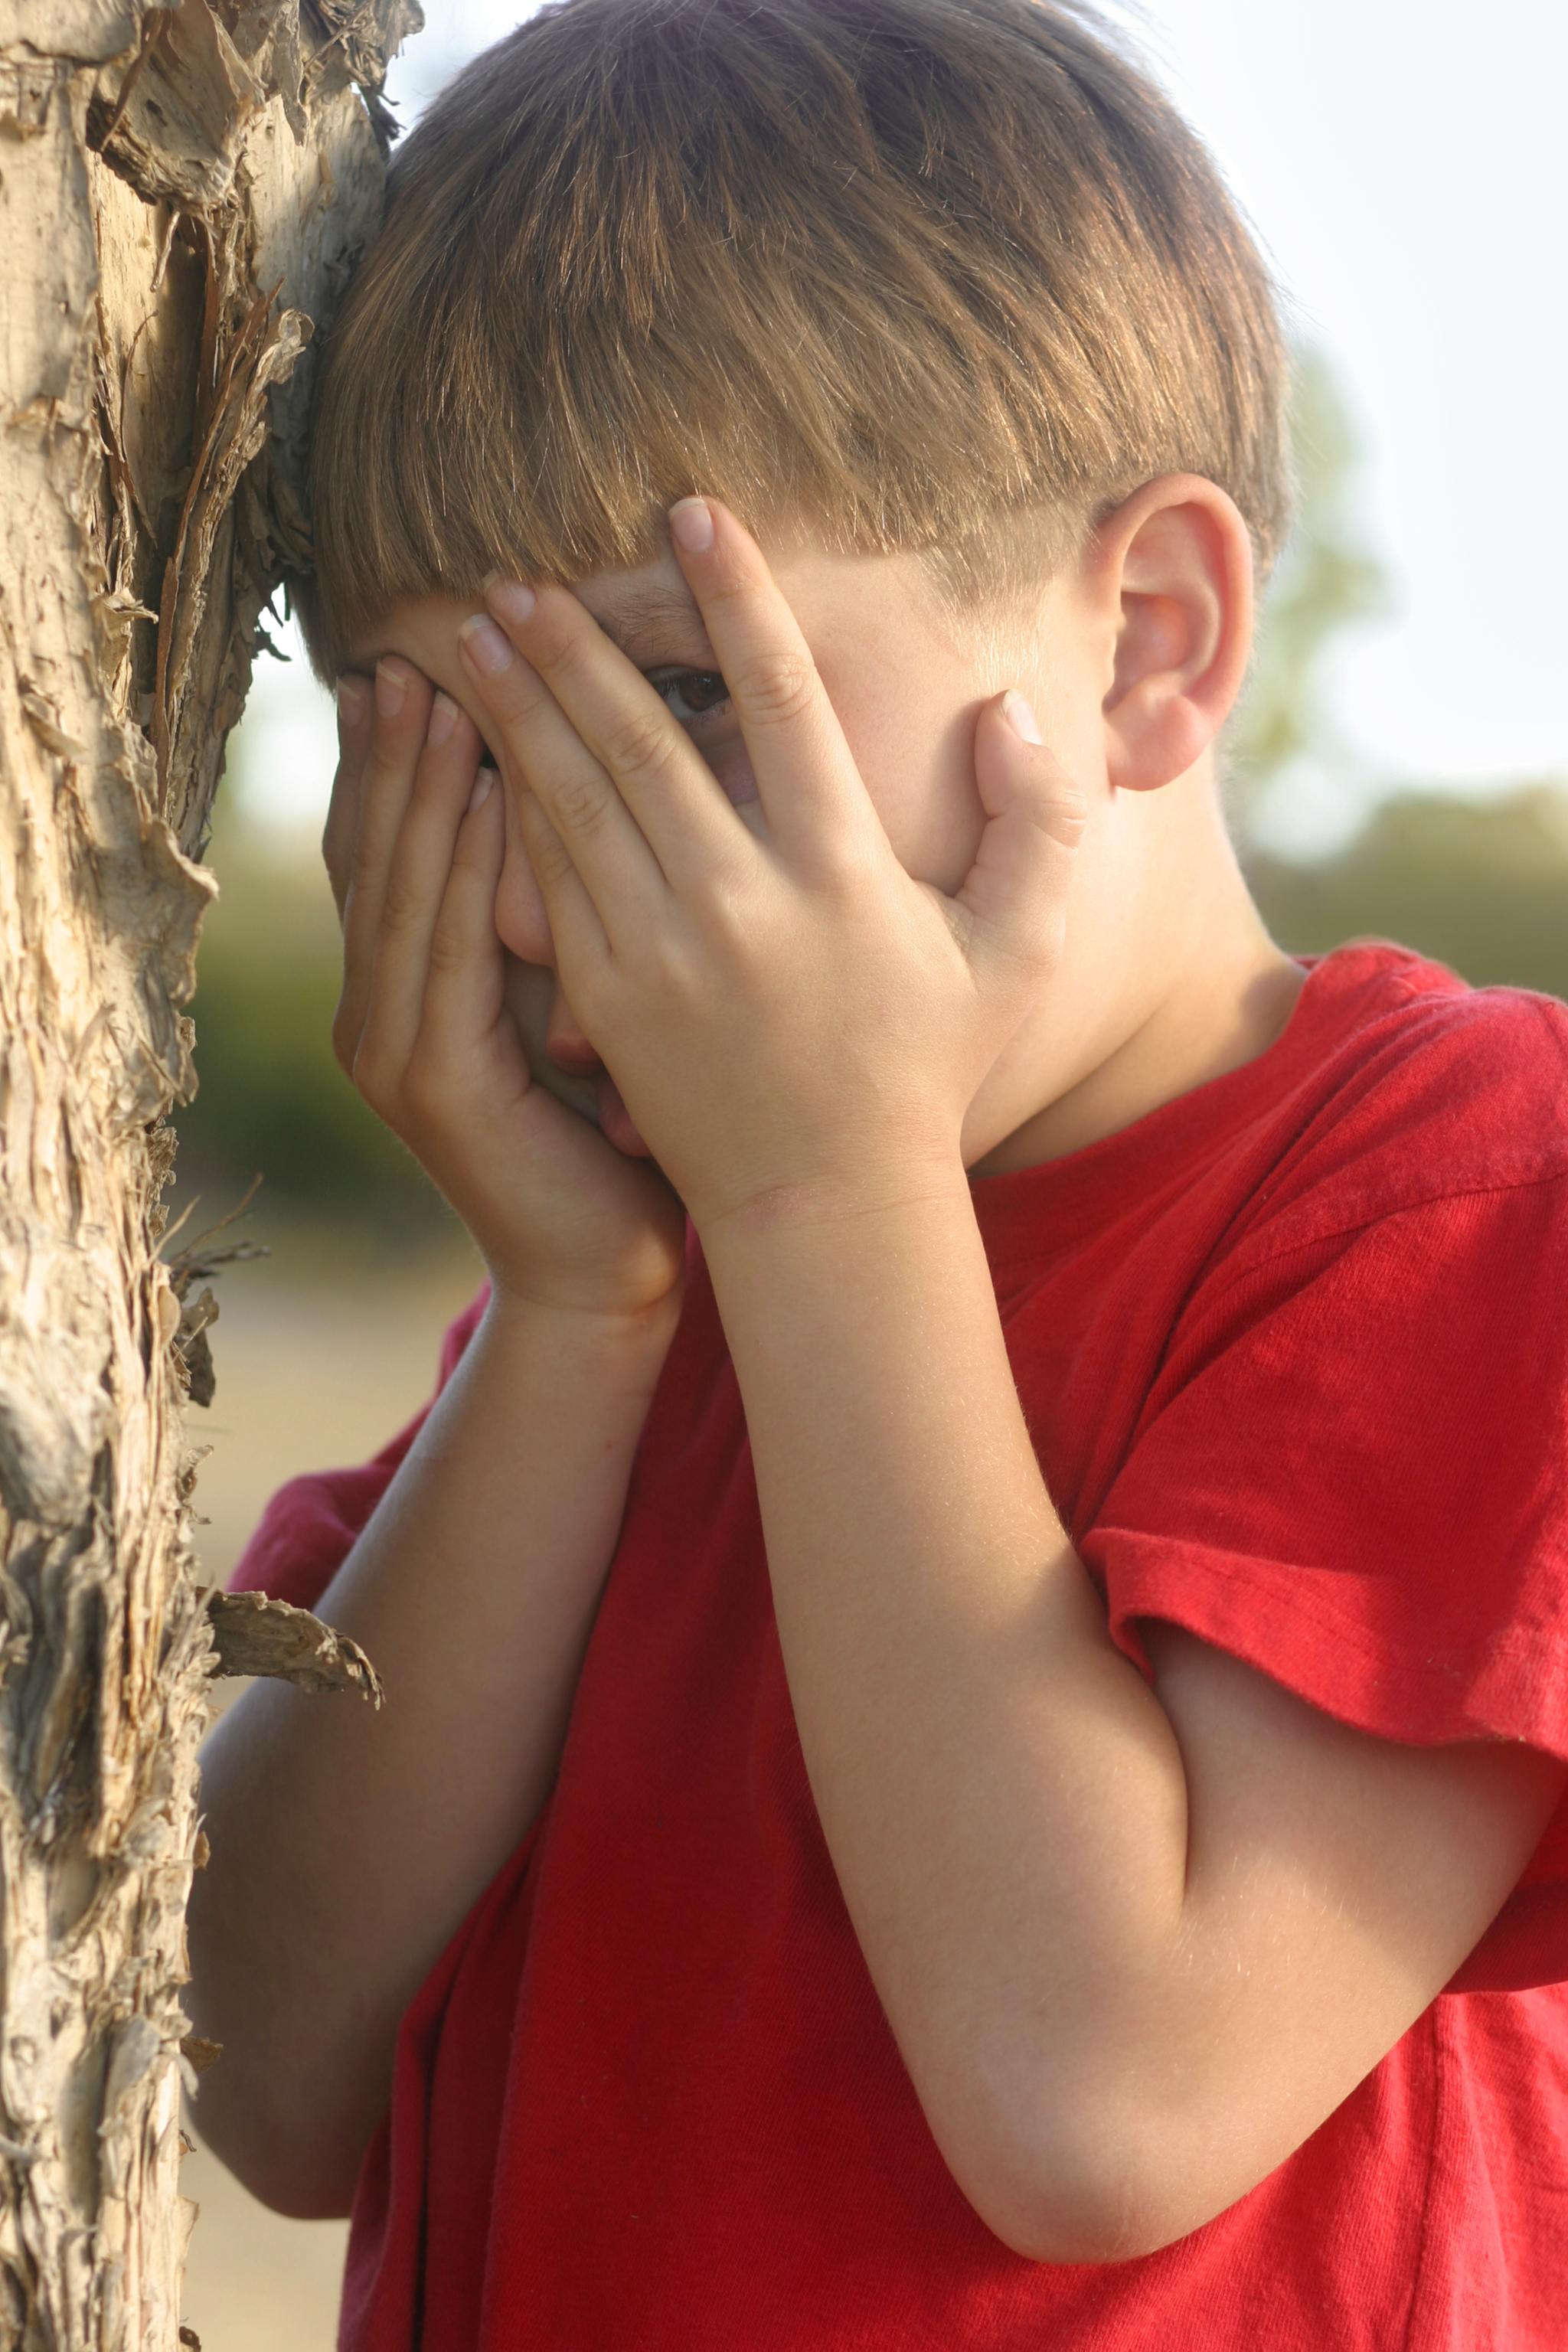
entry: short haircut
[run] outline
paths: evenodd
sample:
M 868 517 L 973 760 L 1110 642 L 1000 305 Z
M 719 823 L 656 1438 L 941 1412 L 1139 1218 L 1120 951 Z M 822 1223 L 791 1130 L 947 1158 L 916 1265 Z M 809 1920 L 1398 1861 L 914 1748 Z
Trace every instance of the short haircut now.
M 484 54 L 448 86 L 395 157 L 384 226 L 355 277 L 324 359 L 314 440 L 315 576 L 300 596 L 315 660 L 327 676 L 397 602 L 437 593 L 475 597 L 491 572 L 567 582 L 653 556 L 665 508 L 693 490 L 715 493 L 754 528 L 799 520 L 832 549 L 926 551 L 954 598 L 1016 588 L 1021 570 L 1045 573 L 1140 482 L 1173 470 L 1208 476 L 1237 500 L 1266 572 L 1289 519 L 1285 361 L 1270 278 L 1206 150 L 1147 74 L 1079 0 L 561 0 Z

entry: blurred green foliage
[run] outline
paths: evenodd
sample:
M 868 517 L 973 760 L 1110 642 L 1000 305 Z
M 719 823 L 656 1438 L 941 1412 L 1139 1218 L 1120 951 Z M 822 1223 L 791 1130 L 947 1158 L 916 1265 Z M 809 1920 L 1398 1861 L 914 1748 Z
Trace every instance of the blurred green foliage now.
M 1245 827 L 1250 804 L 1264 783 L 1307 751 L 1331 752 L 1335 748 L 1321 690 L 1321 656 L 1335 635 L 1389 608 L 1389 589 L 1384 569 L 1363 541 L 1356 510 L 1355 486 L 1360 453 L 1352 422 L 1332 371 L 1321 352 L 1304 346 L 1294 356 L 1290 421 L 1296 490 L 1296 524 L 1262 600 L 1254 656 L 1244 696 L 1226 731 L 1227 797 L 1236 819 Z
M 289 853 L 226 808 L 221 811 L 208 856 L 219 877 L 221 898 L 204 923 L 195 1003 L 199 1092 L 174 1118 L 179 1136 L 177 1210 L 198 1192 L 204 1203 L 198 1223 L 226 1211 L 258 1172 L 265 1179 L 258 1213 L 366 1220 L 392 1234 L 421 1234 L 447 1220 L 448 1213 L 412 1158 L 366 1107 L 335 1061 L 329 1034 L 341 977 L 341 939 L 324 870 L 302 850 Z
M 1352 937 L 1391 938 L 1451 966 L 1474 984 L 1510 983 L 1568 998 L 1568 793 L 1544 784 L 1484 804 L 1434 793 L 1386 803 L 1363 834 L 1337 857 L 1307 866 L 1254 856 L 1247 861 L 1253 893 L 1277 940 L 1294 953 L 1321 952 Z
M 1227 733 L 1227 801 L 1254 896 L 1279 944 L 1297 953 L 1322 952 L 1347 940 L 1369 935 L 1394 939 L 1449 965 L 1475 984 L 1510 983 L 1568 996 L 1568 785 L 1523 787 L 1510 795 L 1468 801 L 1450 793 L 1405 793 L 1382 803 L 1356 839 L 1332 857 L 1300 866 L 1262 854 L 1248 835 L 1261 789 L 1309 752 L 1321 766 L 1354 760 L 1349 748 L 1336 740 L 1320 687 L 1324 654 L 1338 634 L 1386 610 L 1390 600 L 1384 571 L 1364 541 L 1356 509 L 1359 449 L 1343 398 L 1325 357 L 1309 348 L 1296 355 L 1291 420 L 1298 491 L 1297 526 L 1263 602 L 1254 662 L 1243 699 Z

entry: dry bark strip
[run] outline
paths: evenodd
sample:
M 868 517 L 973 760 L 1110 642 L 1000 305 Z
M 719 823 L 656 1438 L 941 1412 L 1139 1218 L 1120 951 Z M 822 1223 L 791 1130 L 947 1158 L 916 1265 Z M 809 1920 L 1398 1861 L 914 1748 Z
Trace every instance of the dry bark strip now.
M 232 1593 L 219 1591 L 208 1594 L 206 1603 L 217 1676 L 268 1676 L 286 1680 L 306 1692 L 322 1695 L 355 1691 L 379 1709 L 385 1695 L 375 1669 L 359 1645 L 298 1606 L 253 1591 Z
M 178 2196 L 184 1915 L 198 1842 L 195 1752 L 223 1646 L 194 1573 L 184 1402 L 210 1374 L 211 1296 L 187 1297 L 195 1269 L 159 1260 L 174 1142 L 164 1117 L 194 1087 L 189 1001 L 198 928 L 216 886 L 202 862 L 225 738 L 245 698 L 258 615 L 280 574 L 309 562 L 303 458 L 311 347 L 379 211 L 384 140 L 377 92 L 389 52 L 419 18 L 410 0 L 0 0 L 0 2352 L 174 2352 L 189 2209 Z M 295 1629 L 307 1671 L 355 1675 L 345 1647 L 335 1664 Z

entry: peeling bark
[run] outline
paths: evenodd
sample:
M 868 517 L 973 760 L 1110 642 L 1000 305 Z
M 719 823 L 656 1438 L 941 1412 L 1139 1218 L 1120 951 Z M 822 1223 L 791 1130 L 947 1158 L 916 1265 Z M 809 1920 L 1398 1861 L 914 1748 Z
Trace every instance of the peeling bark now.
M 158 1257 L 174 1139 L 165 1114 L 194 1089 L 189 1001 L 199 925 L 216 887 L 202 863 L 226 734 L 242 708 L 258 615 L 281 574 L 309 564 L 303 463 L 312 329 L 322 329 L 380 207 L 384 115 L 377 94 L 390 49 L 420 21 L 411 0 L 0 0 L 0 2347 L 39 2352 L 173 2351 L 190 2208 L 178 2196 L 184 1960 L 184 1914 L 198 1843 L 196 1754 L 216 1658 L 192 1557 L 184 1403 L 210 1377 L 211 1294 L 187 1296 L 201 1266 Z
M 357 1692 L 379 1709 L 384 1700 L 383 1685 L 369 1659 L 357 1643 L 292 1604 L 252 1591 L 232 1593 L 216 1591 L 208 1595 L 207 1609 L 218 1675 L 280 1678 L 310 1694 Z

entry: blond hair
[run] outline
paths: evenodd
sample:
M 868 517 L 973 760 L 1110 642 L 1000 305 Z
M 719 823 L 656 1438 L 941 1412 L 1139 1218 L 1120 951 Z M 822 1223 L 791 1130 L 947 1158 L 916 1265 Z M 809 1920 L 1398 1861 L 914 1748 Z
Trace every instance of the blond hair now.
M 800 518 L 832 549 L 927 551 L 955 594 L 1011 583 L 1020 560 L 1045 566 L 1139 482 L 1171 470 L 1207 475 L 1237 499 L 1267 570 L 1289 518 L 1282 346 L 1268 275 L 1205 149 L 1089 8 L 1060 0 L 562 0 L 489 50 L 450 84 L 395 157 L 384 226 L 360 269 L 325 356 L 314 445 L 316 576 L 300 596 L 314 656 L 325 673 L 397 602 L 435 593 L 474 597 L 491 571 L 565 581 L 649 559 L 667 505 L 695 489 L 717 493 L 753 525 Z

